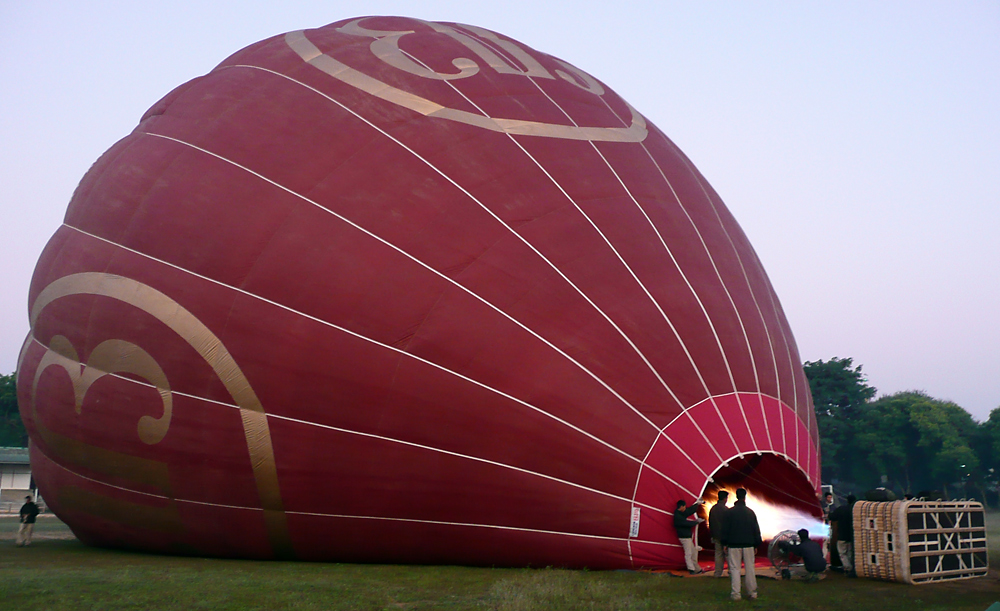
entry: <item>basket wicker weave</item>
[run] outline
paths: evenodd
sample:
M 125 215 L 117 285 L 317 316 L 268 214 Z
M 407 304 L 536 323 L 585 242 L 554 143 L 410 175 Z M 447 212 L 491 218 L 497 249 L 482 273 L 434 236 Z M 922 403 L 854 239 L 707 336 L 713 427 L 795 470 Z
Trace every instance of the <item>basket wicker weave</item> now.
M 855 504 L 853 512 L 854 528 L 854 565 L 858 576 L 916 584 L 944 580 L 963 579 L 984 576 L 988 573 L 988 561 L 984 510 L 981 503 L 970 501 L 920 501 L 873 502 L 860 501 Z

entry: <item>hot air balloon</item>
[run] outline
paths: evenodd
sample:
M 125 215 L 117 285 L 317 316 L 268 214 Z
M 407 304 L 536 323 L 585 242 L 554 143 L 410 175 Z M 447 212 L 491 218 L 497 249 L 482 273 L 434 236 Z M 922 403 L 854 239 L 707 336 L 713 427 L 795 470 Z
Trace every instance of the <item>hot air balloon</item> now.
M 161 552 L 249 558 L 611 568 L 683 566 L 682 552 L 670 522 L 676 499 L 692 500 L 721 485 L 745 485 L 764 498 L 816 515 L 820 465 L 810 391 L 782 308 L 747 238 L 707 181 L 667 137 L 601 81 L 571 64 L 482 27 L 397 17 L 364 17 L 266 39 L 234 54 L 209 73 L 181 85 L 148 110 L 133 132 L 112 146 L 84 176 L 34 272 L 28 300 L 31 328 L 18 361 L 19 405 L 30 434 L 33 475 L 49 506 L 87 544 Z

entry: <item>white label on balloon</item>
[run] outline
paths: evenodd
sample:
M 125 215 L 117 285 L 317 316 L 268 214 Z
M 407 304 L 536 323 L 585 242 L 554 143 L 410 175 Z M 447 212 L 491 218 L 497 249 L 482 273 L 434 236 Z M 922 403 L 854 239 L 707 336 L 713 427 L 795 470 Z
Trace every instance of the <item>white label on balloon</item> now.
M 633 507 L 632 514 L 630 534 L 629 536 L 633 538 L 637 537 L 639 532 L 640 518 L 640 507 Z

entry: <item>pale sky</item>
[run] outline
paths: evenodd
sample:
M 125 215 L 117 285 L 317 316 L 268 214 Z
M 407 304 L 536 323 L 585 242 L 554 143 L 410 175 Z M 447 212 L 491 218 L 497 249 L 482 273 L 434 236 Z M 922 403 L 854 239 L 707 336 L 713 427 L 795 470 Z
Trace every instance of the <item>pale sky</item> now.
M 1000 65 L 1000 5 L 999 1 L 899 2 L 569 2 L 508 0 L 496 3 L 433 1 L 177 1 L 157 4 L 103 1 L 34 3 L 0 0 L 0 205 L 4 230 L 3 289 L 0 293 L 0 373 L 13 373 L 20 345 L 28 331 L 27 290 L 36 259 L 62 219 L 75 186 L 99 155 L 134 128 L 144 111 L 179 84 L 207 72 L 233 52 L 272 35 L 365 15 L 402 15 L 437 21 L 457 21 L 491 29 L 572 63 L 602 80 L 653 122 L 688 155 L 726 202 L 755 247 L 785 309 L 803 360 L 852 357 L 882 394 L 915 389 L 958 403 L 981 421 L 1000 404 Z

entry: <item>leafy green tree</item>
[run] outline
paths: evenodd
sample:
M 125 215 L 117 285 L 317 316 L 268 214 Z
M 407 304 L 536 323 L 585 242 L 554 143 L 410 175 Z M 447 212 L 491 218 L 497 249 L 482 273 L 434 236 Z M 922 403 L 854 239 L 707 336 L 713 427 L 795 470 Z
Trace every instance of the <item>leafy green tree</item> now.
M 854 458 L 861 465 L 853 470 L 862 475 L 859 483 L 868 487 L 883 485 L 882 476 L 886 476 L 888 487 L 908 492 L 914 489 L 914 474 L 919 472 L 919 466 L 913 462 L 921 460 L 915 453 L 919 436 L 910 419 L 909 402 L 903 397 L 894 395 L 878 399 L 870 405 L 857 428 L 855 440 L 858 452 Z
M 965 492 L 953 486 L 975 485 L 975 474 L 979 473 L 980 460 L 974 447 L 979 436 L 978 426 L 969 413 L 955 403 L 935 399 L 922 392 L 906 391 L 883 397 L 869 404 L 857 430 L 858 465 L 854 473 L 868 473 L 868 477 L 860 479 L 865 485 L 875 486 L 885 475 L 890 486 L 902 491 L 939 490 L 947 494 L 951 485 L 951 492 L 964 496 Z
M 974 496 L 986 502 L 992 497 L 1000 500 L 1000 408 L 994 409 L 986 423 L 977 424 L 968 412 L 953 402 L 936 399 L 917 391 L 900 392 L 873 400 L 877 390 L 869 385 L 860 365 L 855 367 L 851 358 L 834 358 L 828 361 L 805 362 L 804 368 L 810 383 L 820 435 L 823 481 L 864 489 L 885 485 L 899 492 L 918 493 L 925 490 L 937 490 L 953 496 Z
M 853 457 L 857 455 L 856 431 L 869 403 L 878 390 L 869 385 L 860 365 L 854 367 L 852 358 L 834 358 L 827 361 L 813 361 L 804 363 L 804 369 L 810 384 L 820 437 L 823 466 L 822 473 L 824 481 L 842 480 L 855 481 Z
M 973 472 L 975 475 L 974 480 L 980 496 L 984 500 L 991 499 L 1000 503 L 1000 407 L 992 410 L 987 420 L 979 425 L 973 444 L 973 448 L 979 460 L 979 470 Z
M 928 458 L 927 464 L 929 475 L 934 482 L 940 482 L 942 490 L 947 494 L 949 485 L 960 482 L 964 484 L 970 476 L 972 471 L 978 468 L 980 462 L 971 447 L 975 434 L 976 425 L 970 414 L 954 403 L 932 399 L 921 393 L 912 393 L 914 397 L 911 413 L 911 420 L 919 434 L 918 445 Z
M 16 378 L 14 374 L 0 376 L 0 446 L 9 447 L 26 447 L 28 443 L 28 437 L 18 409 L 16 386 Z

